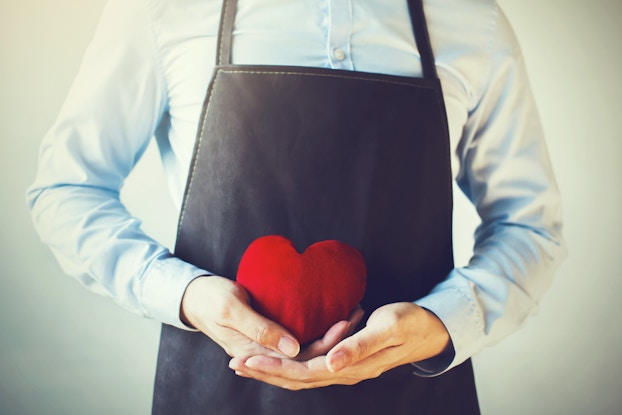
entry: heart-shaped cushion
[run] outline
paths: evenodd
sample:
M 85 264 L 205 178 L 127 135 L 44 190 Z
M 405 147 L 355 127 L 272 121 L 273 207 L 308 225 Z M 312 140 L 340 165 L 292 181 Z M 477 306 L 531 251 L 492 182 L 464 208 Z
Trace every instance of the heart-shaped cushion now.
M 362 255 L 356 248 L 335 240 L 320 241 L 308 247 L 303 254 L 299 254 L 291 241 L 283 236 L 270 235 L 259 238 L 249 245 L 240 262 L 236 279 L 248 292 L 255 310 L 291 331 L 302 345 L 321 337 L 336 322 L 346 319 L 363 297 L 366 284 L 366 266 Z

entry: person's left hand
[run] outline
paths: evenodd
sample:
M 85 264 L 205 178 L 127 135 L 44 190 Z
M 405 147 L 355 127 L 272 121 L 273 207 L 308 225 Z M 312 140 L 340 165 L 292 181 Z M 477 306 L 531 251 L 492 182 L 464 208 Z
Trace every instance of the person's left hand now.
M 423 360 L 440 354 L 449 343 L 449 335 L 443 323 L 432 313 L 412 303 L 405 302 L 385 305 L 377 309 L 369 318 L 365 328 L 340 342 L 325 355 L 313 357 L 308 360 L 286 359 L 262 355 L 247 357 L 236 357 L 231 360 L 229 366 L 240 376 L 252 378 L 287 389 L 296 390 L 314 388 L 336 384 L 353 385 L 363 380 L 377 377 L 386 371 L 400 365 Z

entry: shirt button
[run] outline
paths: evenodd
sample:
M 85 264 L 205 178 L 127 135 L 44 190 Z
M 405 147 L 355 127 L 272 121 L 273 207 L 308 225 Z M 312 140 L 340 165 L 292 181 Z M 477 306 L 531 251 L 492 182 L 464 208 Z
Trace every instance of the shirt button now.
M 343 61 L 345 58 L 345 54 L 342 49 L 338 48 L 337 48 L 333 50 L 333 57 L 339 61 Z

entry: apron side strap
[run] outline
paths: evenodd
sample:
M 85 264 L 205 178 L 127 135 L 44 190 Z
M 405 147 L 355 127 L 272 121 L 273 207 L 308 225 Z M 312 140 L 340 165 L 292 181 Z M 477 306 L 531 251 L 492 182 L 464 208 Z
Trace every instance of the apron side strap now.
M 237 4 L 237 0 L 223 0 L 218 37 L 216 61 L 216 66 L 229 65 L 232 63 L 231 56 L 233 27 L 236 14 Z
M 422 0 L 408 0 L 409 11 L 412 23 L 416 43 L 420 54 L 424 78 L 431 79 L 436 79 L 437 75 L 433 53 L 431 45 L 425 16 L 423 8 Z

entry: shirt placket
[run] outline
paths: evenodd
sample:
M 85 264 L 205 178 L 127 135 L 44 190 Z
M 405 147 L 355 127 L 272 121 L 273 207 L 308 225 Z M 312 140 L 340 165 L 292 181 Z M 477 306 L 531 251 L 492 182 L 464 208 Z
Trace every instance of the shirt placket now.
M 328 8 L 326 47 L 327 57 L 331 68 L 336 69 L 354 70 L 354 67 L 351 54 L 351 44 L 350 44 L 352 29 L 352 7 L 351 0 L 327 0 Z

